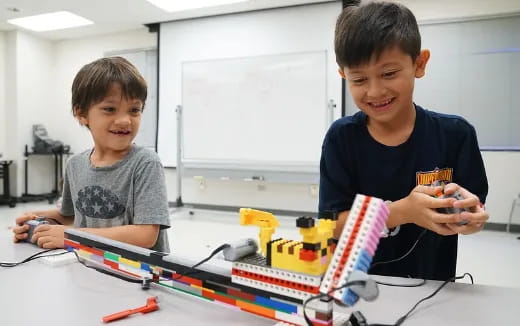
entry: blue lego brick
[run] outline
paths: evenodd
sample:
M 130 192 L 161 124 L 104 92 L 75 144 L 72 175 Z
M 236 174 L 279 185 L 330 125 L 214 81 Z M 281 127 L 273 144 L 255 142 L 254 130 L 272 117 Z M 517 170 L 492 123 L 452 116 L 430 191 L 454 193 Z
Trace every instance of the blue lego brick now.
M 287 303 L 284 303 L 270 299 L 263 297 L 259 296 L 255 296 L 255 302 L 261 305 L 269 307 L 274 309 L 277 310 L 288 313 L 297 313 L 298 310 L 296 305 L 292 305 Z
M 343 297 L 342 298 L 342 302 L 350 306 L 354 306 L 354 305 L 358 300 L 359 299 L 358 295 L 349 289 L 347 289 L 344 293 Z
M 367 272 L 370 266 L 372 261 L 372 257 L 367 251 L 363 249 L 360 254 L 359 258 L 355 266 L 354 265 L 354 270 L 360 270 L 364 272 Z
M 141 269 L 149 272 L 153 272 L 152 271 L 151 267 L 147 264 L 141 262 Z

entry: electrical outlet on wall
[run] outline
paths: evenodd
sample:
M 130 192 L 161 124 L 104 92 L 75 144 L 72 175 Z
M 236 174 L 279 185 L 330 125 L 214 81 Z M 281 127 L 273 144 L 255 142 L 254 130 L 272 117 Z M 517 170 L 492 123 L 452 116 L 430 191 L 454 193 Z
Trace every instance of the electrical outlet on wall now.
M 204 177 L 202 176 L 195 176 L 193 177 L 198 183 L 198 187 L 200 191 L 205 191 L 206 189 L 206 181 Z

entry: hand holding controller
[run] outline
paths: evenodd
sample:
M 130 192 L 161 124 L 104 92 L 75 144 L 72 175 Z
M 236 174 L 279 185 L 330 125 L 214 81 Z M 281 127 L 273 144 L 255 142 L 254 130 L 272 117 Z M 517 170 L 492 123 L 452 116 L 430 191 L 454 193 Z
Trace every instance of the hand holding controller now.
M 38 226 L 42 224 L 49 224 L 49 222 L 45 220 L 45 217 L 38 217 L 38 218 L 31 220 L 25 221 L 27 222 L 23 223 L 29 225 L 29 228 L 27 232 L 28 235 L 26 239 L 22 240 L 30 243 L 34 243 L 31 240 L 34 233 L 34 231 L 36 228 Z
M 444 188 L 445 184 L 439 181 L 436 181 L 431 185 L 435 187 L 438 186 L 442 186 L 442 190 L 434 197 L 443 199 L 448 198 L 454 198 L 458 200 L 463 200 L 464 198 L 457 189 L 453 194 L 447 194 L 444 192 Z M 439 212 L 445 214 L 457 214 L 467 210 L 465 208 L 447 207 L 442 207 L 435 209 Z M 468 224 L 468 220 L 464 220 L 456 224 L 460 226 Z

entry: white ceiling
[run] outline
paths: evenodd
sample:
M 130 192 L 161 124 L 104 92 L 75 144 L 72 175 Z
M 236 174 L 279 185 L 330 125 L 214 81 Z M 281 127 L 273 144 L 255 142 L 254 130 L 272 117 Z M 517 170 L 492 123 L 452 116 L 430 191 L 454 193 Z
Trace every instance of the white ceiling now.
M 179 13 L 168 13 L 156 7 L 145 0 L 0 0 L 0 31 L 5 31 L 17 28 L 5 21 L 9 19 L 64 10 L 72 12 L 95 22 L 93 25 L 57 31 L 38 33 L 42 37 L 55 40 L 73 38 L 78 38 L 93 35 L 104 34 L 141 28 L 143 24 L 226 13 L 311 3 L 323 2 L 325 0 L 252 0 L 248 2 L 203 9 L 197 9 Z M 416 15 L 419 21 L 432 21 L 468 17 L 520 13 L 520 0 L 396 0 L 408 6 Z M 12 12 L 7 8 L 18 8 L 20 12 Z

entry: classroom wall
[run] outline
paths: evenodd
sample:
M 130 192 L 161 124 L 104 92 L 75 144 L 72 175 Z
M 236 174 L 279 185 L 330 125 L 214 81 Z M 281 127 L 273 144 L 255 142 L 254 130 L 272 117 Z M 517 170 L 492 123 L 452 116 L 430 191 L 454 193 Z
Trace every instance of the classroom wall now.
M 0 154 L 5 155 L 5 140 L 6 134 L 5 130 L 6 126 L 5 105 L 5 50 L 6 52 L 5 43 L 5 33 L 0 31 Z
M 5 110 L 6 124 L 6 157 L 14 159 L 16 163 L 12 169 L 12 178 L 17 181 L 12 183 L 12 191 L 18 195 L 23 191 L 23 157 L 24 145 L 32 145 L 32 125 L 41 122 L 42 118 L 48 115 L 48 110 L 52 105 L 52 98 L 50 92 L 52 85 L 49 81 L 54 69 L 52 42 L 18 31 L 7 32 L 5 71 L 6 88 L 5 92 L 6 96 Z M 46 157 L 35 157 L 30 160 L 30 176 L 34 181 L 29 191 L 34 193 L 47 192 L 52 188 L 52 166 Z
M 229 181 L 206 179 L 201 186 L 199 181 L 192 178 L 183 179 L 182 198 L 185 203 L 228 206 L 236 206 L 279 209 L 285 210 L 317 212 L 317 189 L 316 185 L 292 184 L 278 184 L 251 182 Z M 489 193 L 487 199 L 486 208 L 490 215 L 489 222 L 507 224 L 513 199 L 520 193 L 520 168 L 520 152 L 483 152 L 482 154 L 487 174 L 489 185 Z M 176 177 L 175 170 L 169 168 L 165 170 L 169 201 L 175 202 L 177 196 L 176 189 Z M 516 207 L 513 219 L 514 224 L 520 224 L 520 207 Z
M 5 141 L 5 156 L 14 159 L 16 164 L 12 171 L 12 193 L 20 196 L 24 190 L 24 178 L 23 153 L 25 144 L 32 146 L 32 124 L 41 123 L 46 127 L 50 137 L 70 145 L 74 153 L 80 152 L 93 145 L 87 128 L 81 128 L 72 115 L 70 109 L 70 88 L 75 74 L 83 65 L 103 56 L 105 52 L 141 48 L 154 47 L 156 40 L 155 34 L 148 33 L 146 27 L 142 29 L 121 33 L 75 40 L 51 41 L 29 34 L 17 31 L 7 32 L 3 37 L 5 73 L 1 75 L 7 82 L 5 88 L 4 118 L 1 126 Z M 54 186 L 53 162 L 50 157 L 32 156 L 29 161 L 29 193 L 49 192 Z

